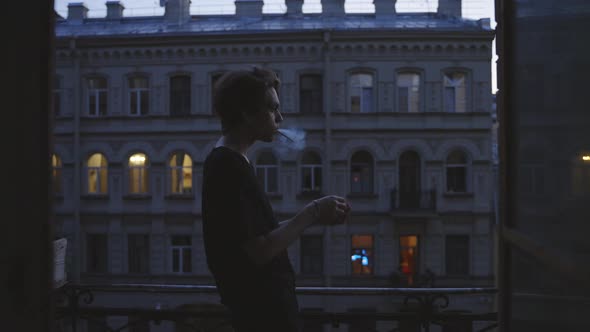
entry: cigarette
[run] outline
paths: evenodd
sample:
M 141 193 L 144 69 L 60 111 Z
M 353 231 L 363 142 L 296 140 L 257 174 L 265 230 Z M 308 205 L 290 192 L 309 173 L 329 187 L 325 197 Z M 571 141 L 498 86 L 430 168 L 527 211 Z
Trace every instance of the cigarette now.
M 293 142 L 295 141 L 288 136 L 279 130 L 277 130 L 278 133 L 289 140 L 289 141 Z

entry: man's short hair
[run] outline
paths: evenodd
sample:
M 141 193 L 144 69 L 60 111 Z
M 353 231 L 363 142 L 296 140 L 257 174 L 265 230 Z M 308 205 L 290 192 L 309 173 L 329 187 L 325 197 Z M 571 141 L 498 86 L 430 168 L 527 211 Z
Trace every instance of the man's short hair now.
M 274 88 L 278 91 L 280 82 L 276 74 L 271 70 L 254 66 L 252 70 L 243 70 L 229 71 L 225 73 L 216 81 L 213 92 L 213 112 L 220 117 L 223 135 L 229 131 L 240 125 L 244 120 L 242 112 L 253 114 L 260 111 L 266 107 L 268 88 Z

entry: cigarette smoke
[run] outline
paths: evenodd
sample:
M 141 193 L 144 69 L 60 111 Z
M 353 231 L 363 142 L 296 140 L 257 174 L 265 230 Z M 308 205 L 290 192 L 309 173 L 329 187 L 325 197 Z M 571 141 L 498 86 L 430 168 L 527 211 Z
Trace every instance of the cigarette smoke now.
M 305 147 L 305 140 L 306 134 L 303 130 L 295 128 L 290 128 L 288 129 L 280 129 L 278 130 L 287 136 L 292 140 L 290 140 L 281 135 L 277 135 L 278 140 L 278 144 L 274 145 L 273 149 L 280 155 L 281 159 L 286 159 L 289 153 L 296 151 L 302 151 Z

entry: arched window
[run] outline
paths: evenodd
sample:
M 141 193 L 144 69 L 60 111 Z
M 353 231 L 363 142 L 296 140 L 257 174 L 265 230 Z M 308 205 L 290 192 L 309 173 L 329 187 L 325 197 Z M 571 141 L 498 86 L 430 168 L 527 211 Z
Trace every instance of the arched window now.
M 351 184 L 351 193 L 373 193 L 373 159 L 370 153 L 363 151 L 358 152 L 354 153 L 351 159 L 351 167 L 350 172 L 351 176 L 350 180 Z
M 169 98 L 170 116 L 181 116 L 190 114 L 191 106 L 191 77 L 188 75 L 175 75 L 170 78 L 170 89 Z
M 399 73 L 397 76 L 397 86 L 398 112 L 406 112 L 415 113 L 420 111 L 420 75 L 416 73 Z
M 459 150 L 455 150 L 448 155 L 446 161 L 446 191 L 450 193 L 463 192 L 467 192 L 467 180 L 468 164 L 468 160 L 464 152 Z
M 454 72 L 450 73 L 446 73 L 444 76 L 444 90 L 443 94 L 444 102 L 444 111 L 447 112 L 458 112 L 456 113 L 466 112 L 467 100 L 466 81 L 466 77 L 465 73 L 459 72 Z
M 129 157 L 128 163 L 129 171 L 129 192 L 132 194 L 144 194 L 148 193 L 148 173 L 149 161 L 145 154 L 141 153 L 135 153 Z
M 175 194 L 191 194 L 193 187 L 193 163 L 191 157 L 187 153 L 181 152 L 176 152 L 169 158 L 169 185 L 170 193 Z
M 301 181 L 302 179 L 301 188 L 302 192 L 321 192 L 322 188 L 322 163 L 321 159 L 317 153 L 308 151 L 304 153 L 301 163 Z
M 135 116 L 149 114 L 149 82 L 148 78 L 140 76 L 135 76 L 128 79 L 129 103 L 129 115 L 133 115 Z
M 107 82 L 105 78 L 99 77 L 92 77 L 87 80 L 87 110 L 89 116 L 103 116 L 107 114 Z
M 87 194 L 107 194 L 108 186 L 108 164 L 107 160 L 103 154 L 99 153 L 93 153 L 87 160 L 86 166 L 87 170 Z
M 52 185 L 54 194 L 62 194 L 63 192 L 62 175 L 62 166 L 63 168 L 62 162 L 60 157 L 53 153 L 52 158 L 52 179 L 53 181 Z
M 373 100 L 373 75 L 368 73 L 356 73 L 351 75 L 349 88 L 350 104 L 350 112 L 355 113 L 366 113 L 374 111 Z
M 264 190 L 268 193 L 274 193 L 278 192 L 278 165 L 276 157 L 270 152 L 262 152 L 258 158 L 256 164 L 256 174 L 258 179 Z
M 53 96 L 53 116 L 57 116 L 61 115 L 62 93 L 62 81 L 61 77 L 56 75 L 55 77 L 54 75 Z

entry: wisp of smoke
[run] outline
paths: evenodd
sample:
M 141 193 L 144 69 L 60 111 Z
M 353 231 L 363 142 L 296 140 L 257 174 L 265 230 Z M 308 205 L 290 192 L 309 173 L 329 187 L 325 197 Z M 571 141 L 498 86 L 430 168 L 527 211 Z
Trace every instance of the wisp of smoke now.
M 274 145 L 273 149 L 281 156 L 281 159 L 285 159 L 289 152 L 304 150 L 305 146 L 305 140 L 306 134 L 303 130 L 294 128 L 290 128 L 288 129 L 278 129 L 283 135 L 278 135 L 278 144 Z

